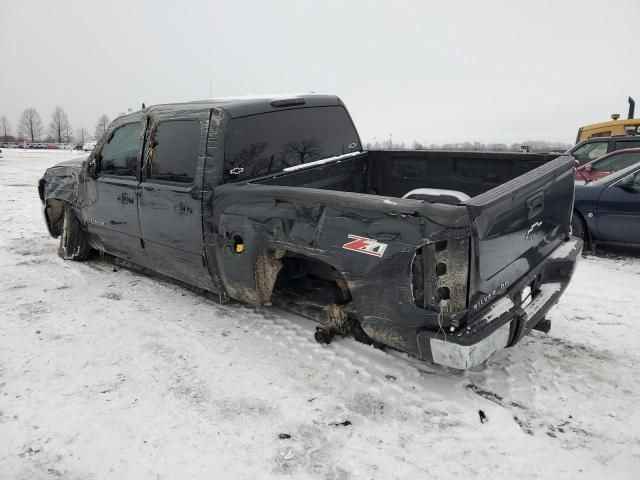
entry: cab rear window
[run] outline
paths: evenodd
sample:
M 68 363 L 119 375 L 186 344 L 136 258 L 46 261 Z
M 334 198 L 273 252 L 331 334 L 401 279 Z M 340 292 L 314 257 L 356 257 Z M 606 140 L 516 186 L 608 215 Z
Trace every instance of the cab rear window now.
M 225 151 L 225 180 L 230 181 L 278 172 L 288 167 L 361 150 L 360 143 L 355 129 L 345 109 L 339 105 L 328 107 L 298 108 L 242 117 L 230 120 L 226 130 Z

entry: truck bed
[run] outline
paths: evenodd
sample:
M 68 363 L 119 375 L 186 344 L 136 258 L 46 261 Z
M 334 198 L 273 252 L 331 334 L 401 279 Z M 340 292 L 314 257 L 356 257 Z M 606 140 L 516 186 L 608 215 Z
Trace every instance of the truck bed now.
M 406 151 L 396 151 L 374 150 L 346 158 L 342 161 L 312 165 L 257 179 L 250 182 L 259 184 L 309 188 L 376 195 L 401 198 L 410 191 L 421 188 L 444 189 L 462 192 L 471 197 L 481 194 L 542 165 L 559 156 L 555 154 L 543 154 L 412 150 Z

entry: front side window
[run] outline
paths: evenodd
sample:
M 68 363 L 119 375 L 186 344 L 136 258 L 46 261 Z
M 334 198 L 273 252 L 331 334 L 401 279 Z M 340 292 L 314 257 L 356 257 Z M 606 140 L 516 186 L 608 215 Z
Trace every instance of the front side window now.
M 640 162 L 640 152 L 630 152 L 626 153 L 620 153 L 612 155 L 599 161 L 593 163 L 592 168 L 593 171 L 611 172 L 619 171 L 636 163 Z
M 161 122 L 152 135 L 151 140 L 153 147 L 153 153 L 149 179 L 183 183 L 193 183 L 197 166 L 200 136 L 200 124 L 198 120 L 171 120 Z
M 580 164 L 583 164 L 600 157 L 607 153 L 608 141 L 606 142 L 595 142 L 586 144 L 582 146 L 577 149 L 572 153 L 574 157 L 578 160 Z
M 298 108 L 242 117 L 230 120 L 226 130 L 225 151 L 225 180 L 233 180 L 257 176 L 280 171 L 285 168 L 361 150 L 356 131 L 345 109 L 339 105 L 327 107 Z
M 139 122 L 122 126 L 113 131 L 109 139 L 102 148 L 100 153 L 99 168 L 100 173 L 109 175 L 126 176 L 136 176 L 138 154 L 140 147 L 140 138 L 142 130 L 142 126 Z

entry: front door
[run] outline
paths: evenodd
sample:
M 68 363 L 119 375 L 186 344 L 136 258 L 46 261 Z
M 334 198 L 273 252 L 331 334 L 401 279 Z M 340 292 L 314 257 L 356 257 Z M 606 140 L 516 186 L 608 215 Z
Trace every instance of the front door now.
M 621 187 L 618 182 L 607 187 L 602 193 L 599 200 L 597 215 L 597 227 L 599 236 L 603 241 L 640 244 L 640 171 L 636 171 L 634 175 L 634 182 Z
M 96 175 L 89 180 L 87 185 L 86 202 L 83 208 L 83 213 L 92 244 L 101 250 L 143 266 L 150 265 L 141 244 L 141 234 L 138 216 L 138 194 L 139 182 L 138 175 L 144 126 L 143 119 L 119 126 L 107 133 L 108 139 L 96 154 Z
M 145 249 L 155 270 L 176 279 L 207 289 L 212 289 L 211 278 L 208 271 L 204 250 L 202 215 L 202 185 L 209 111 L 176 119 L 175 113 L 171 116 L 155 115 L 150 118 L 150 127 L 144 154 L 143 178 L 140 191 L 140 227 Z

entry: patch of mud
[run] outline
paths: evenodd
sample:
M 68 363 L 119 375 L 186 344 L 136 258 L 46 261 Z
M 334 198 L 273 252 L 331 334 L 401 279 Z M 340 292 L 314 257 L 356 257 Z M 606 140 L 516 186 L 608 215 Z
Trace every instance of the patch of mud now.
M 122 300 L 122 296 L 120 294 L 113 292 L 109 292 L 102 295 L 101 294 L 101 298 L 103 298 L 111 300 L 118 301 Z
M 278 474 L 289 475 L 293 478 L 310 476 L 314 478 L 321 478 L 335 480 L 347 480 L 352 478 L 351 474 L 343 468 L 331 461 L 349 437 L 345 436 L 345 441 L 338 441 L 336 436 L 332 435 L 331 442 L 327 436 L 327 429 L 332 428 L 332 433 L 336 431 L 334 427 L 312 424 L 314 425 L 302 425 L 291 435 L 295 441 L 284 442 L 277 450 L 272 459 L 273 468 L 272 472 Z M 340 432 L 348 432 L 341 429 Z
M 561 338 L 546 335 L 544 336 L 537 336 L 535 341 L 540 342 L 546 345 L 550 345 L 557 348 L 546 352 L 551 356 L 560 356 L 571 359 L 581 359 L 585 357 L 589 357 L 601 361 L 612 361 L 613 357 L 610 352 L 594 348 L 590 346 L 574 343 Z
M 584 437 L 592 436 L 584 429 L 576 425 L 574 417 L 570 415 L 566 418 L 555 419 L 545 418 L 541 419 L 536 417 L 536 414 L 527 407 L 517 402 L 507 400 L 503 396 L 489 390 L 481 388 L 475 384 L 472 383 L 465 386 L 465 388 L 490 401 L 508 409 L 512 412 L 514 420 L 524 433 L 532 436 L 538 433 L 543 433 L 550 437 L 555 438 L 567 433 L 572 433 Z
M 115 380 L 108 382 L 100 383 L 89 387 L 89 392 L 96 394 L 106 394 L 114 392 L 118 390 L 127 379 L 126 374 L 118 373 Z
M 44 258 L 34 258 L 36 259 L 27 260 L 19 262 L 14 265 L 19 266 L 31 266 L 35 265 L 48 264 L 52 263 L 50 259 Z
M 381 415 L 385 414 L 385 403 L 378 397 L 368 393 L 360 393 L 355 395 L 353 399 L 345 405 L 350 411 L 365 417 L 369 417 Z

